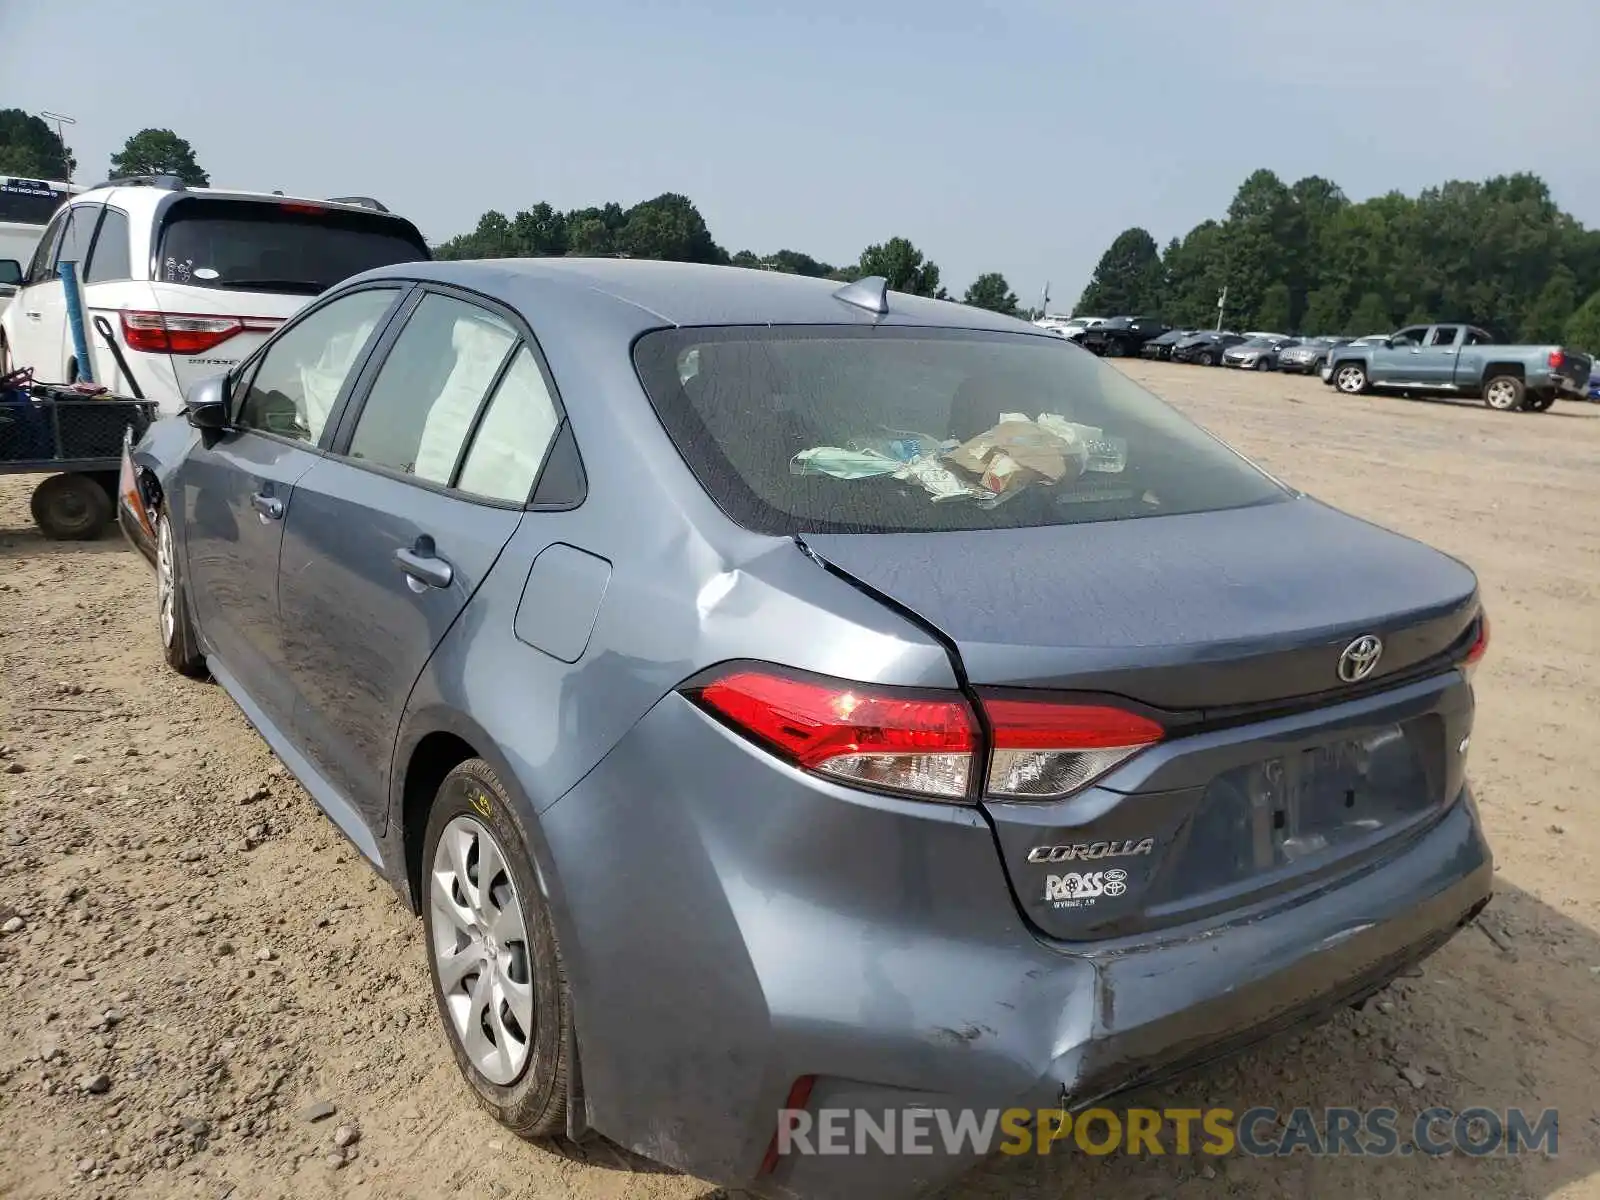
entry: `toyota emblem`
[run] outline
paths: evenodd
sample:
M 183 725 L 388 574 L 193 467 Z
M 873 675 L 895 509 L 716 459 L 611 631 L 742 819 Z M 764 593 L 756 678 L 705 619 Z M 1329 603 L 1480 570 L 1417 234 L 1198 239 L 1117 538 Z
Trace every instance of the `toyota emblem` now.
M 1355 639 L 1343 651 L 1338 662 L 1338 675 L 1341 680 L 1348 683 L 1361 682 L 1373 673 L 1383 653 L 1383 641 L 1375 635 L 1368 634 Z

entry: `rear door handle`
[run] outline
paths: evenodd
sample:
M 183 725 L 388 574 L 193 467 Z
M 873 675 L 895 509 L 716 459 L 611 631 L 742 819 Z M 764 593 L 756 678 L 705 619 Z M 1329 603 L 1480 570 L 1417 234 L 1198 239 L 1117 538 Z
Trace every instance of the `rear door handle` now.
M 423 586 L 446 590 L 453 582 L 453 568 L 447 561 L 439 557 L 402 547 L 395 550 L 395 559 L 414 590 L 420 591 Z
M 252 507 L 256 510 L 264 524 L 268 521 L 282 519 L 284 512 L 284 503 L 280 498 L 263 493 L 256 493 L 251 496 Z
M 26 311 L 25 314 L 30 320 L 39 321 L 42 315 L 41 311 Z

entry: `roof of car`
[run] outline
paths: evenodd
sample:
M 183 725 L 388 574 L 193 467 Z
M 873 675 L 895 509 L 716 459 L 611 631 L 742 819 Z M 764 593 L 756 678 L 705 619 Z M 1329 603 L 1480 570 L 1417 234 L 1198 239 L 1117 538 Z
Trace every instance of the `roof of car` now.
M 356 204 L 335 202 L 325 198 L 305 197 L 229 188 L 194 187 L 176 188 L 117 182 L 113 182 L 76 193 L 71 198 L 73 203 L 112 203 L 123 209 L 137 208 L 154 209 L 170 198 L 197 198 L 315 205 L 332 209 L 366 213 L 377 216 L 390 215 Z
M 890 292 L 887 314 L 881 316 L 835 298 L 841 282 L 766 270 L 637 259 L 573 258 L 520 258 L 510 259 L 434 261 L 375 271 L 372 276 L 396 274 L 454 284 L 515 302 L 522 288 L 548 289 L 552 285 L 577 288 L 612 299 L 629 311 L 617 313 L 620 320 L 635 324 L 643 312 L 672 325 L 799 324 L 880 324 L 998 330 L 1052 338 L 1056 335 L 1019 318 L 1008 317 L 968 305 Z

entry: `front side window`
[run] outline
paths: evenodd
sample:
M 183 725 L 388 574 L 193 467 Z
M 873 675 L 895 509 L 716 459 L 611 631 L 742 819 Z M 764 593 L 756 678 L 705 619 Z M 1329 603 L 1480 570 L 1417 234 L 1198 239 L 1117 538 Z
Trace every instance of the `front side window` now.
M 46 227 L 30 261 L 25 280 L 26 285 L 33 285 L 45 282 L 54 277 L 52 269 L 56 247 L 69 214 L 69 210 L 61 209 Z
M 314 311 L 277 335 L 264 351 L 240 401 L 236 423 L 245 428 L 312 443 L 319 442 L 333 407 L 360 353 L 390 309 L 399 291 L 394 288 L 372 288 L 349 293 Z
M 1153 395 L 1101 361 L 1049 337 L 936 329 L 804 327 L 657 330 L 635 344 L 635 365 L 657 416 L 700 484 L 734 521 L 757 532 L 786 536 L 810 532 L 915 532 L 1066 524 L 1234 508 L 1283 499 L 1286 491 Z
M 519 335 L 504 319 L 475 305 L 449 296 L 430 293 L 417 305 L 384 362 L 362 408 L 348 448 L 349 457 L 441 485 L 448 485 L 481 405 Z

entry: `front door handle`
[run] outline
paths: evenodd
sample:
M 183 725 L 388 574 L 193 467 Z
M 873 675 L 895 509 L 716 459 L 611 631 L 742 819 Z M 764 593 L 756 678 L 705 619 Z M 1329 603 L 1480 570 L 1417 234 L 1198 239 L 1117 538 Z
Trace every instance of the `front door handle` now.
M 42 311 L 26 311 L 25 314 L 30 320 L 38 321 L 42 318 Z
M 284 512 L 284 503 L 280 498 L 263 493 L 256 493 L 251 496 L 252 507 L 257 511 L 263 523 L 269 521 L 282 519 Z
M 453 568 L 447 561 L 434 555 L 402 547 L 395 551 L 395 559 L 414 590 L 420 591 L 424 587 L 443 589 L 449 588 L 453 580 Z

